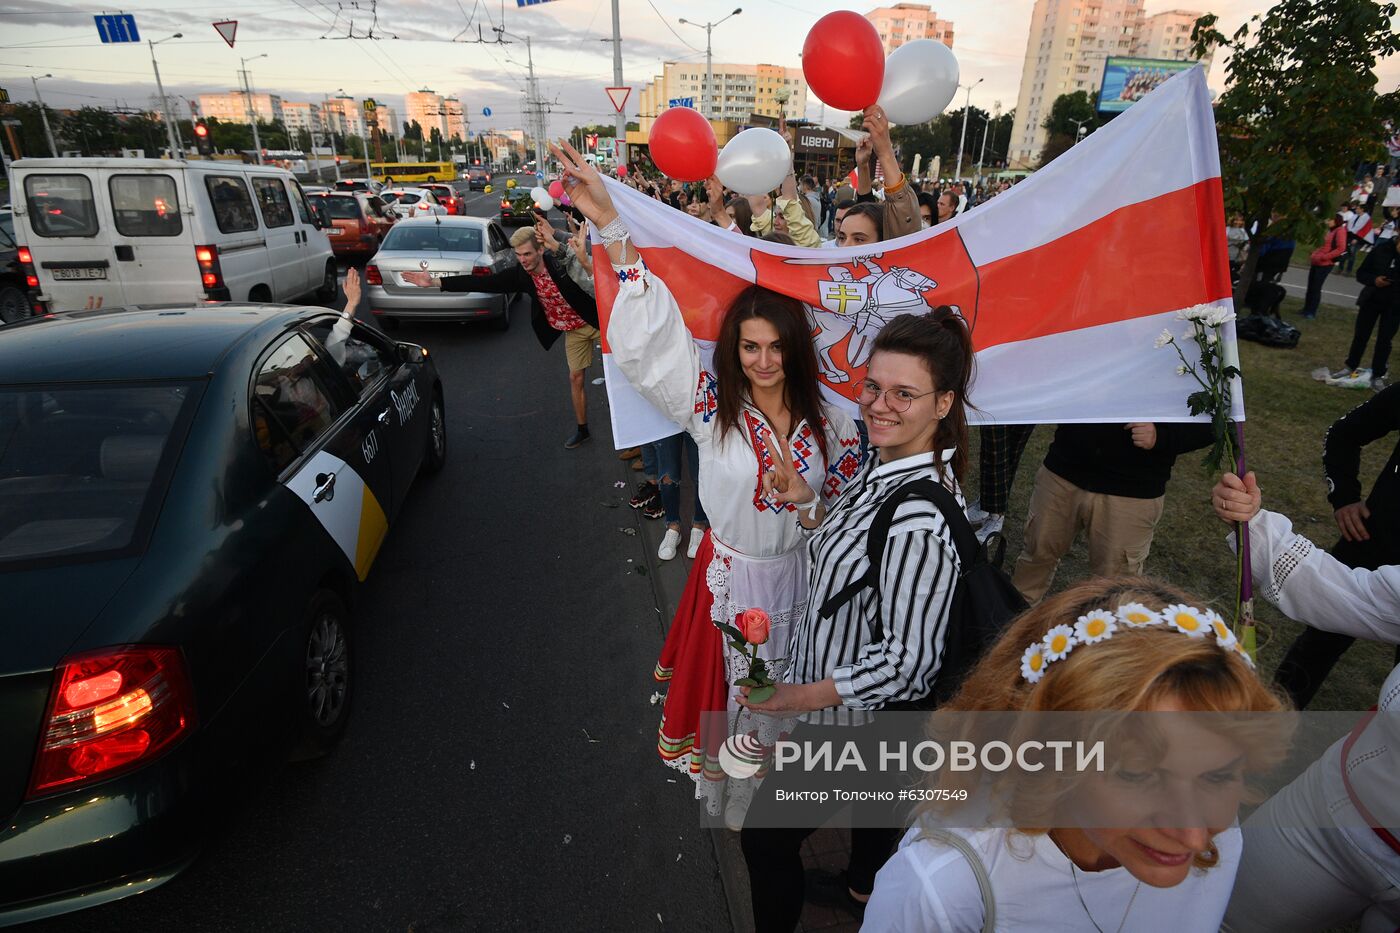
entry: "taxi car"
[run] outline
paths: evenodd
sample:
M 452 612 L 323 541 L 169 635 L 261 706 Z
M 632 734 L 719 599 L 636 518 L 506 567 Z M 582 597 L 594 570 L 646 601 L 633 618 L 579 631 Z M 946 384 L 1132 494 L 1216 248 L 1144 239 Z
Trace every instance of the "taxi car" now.
M 226 811 L 246 776 L 266 773 L 293 751 L 309 756 L 328 751 L 345 729 L 355 691 L 355 596 L 418 474 L 442 469 L 447 451 L 441 383 L 424 347 L 394 341 L 326 309 L 252 304 L 203 304 L 74 312 L 32 318 L 0 329 L 0 585 L 7 611 L 0 616 L 0 927 L 98 904 L 155 887 L 190 863 L 211 816 Z

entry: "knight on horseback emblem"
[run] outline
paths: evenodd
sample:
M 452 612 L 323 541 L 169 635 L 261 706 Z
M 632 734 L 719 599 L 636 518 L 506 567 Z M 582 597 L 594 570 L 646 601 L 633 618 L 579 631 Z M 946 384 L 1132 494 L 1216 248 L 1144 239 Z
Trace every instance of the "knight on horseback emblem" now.
M 849 381 L 849 374 L 839 368 L 831 358 L 830 350 L 850 334 L 846 354 L 849 365 L 854 368 L 864 365 L 869 359 L 875 337 L 884 325 L 901 314 L 925 314 L 932 309 L 922 295 L 938 286 L 933 279 L 913 269 L 897 266 L 883 269 L 876 263 L 877 255 L 859 259 L 867 274 L 857 279 L 849 265 L 829 266 L 827 272 L 830 279 L 818 281 L 819 306 L 805 305 L 813 326 L 820 329 L 814 341 L 822 376 L 830 382 L 841 383 Z

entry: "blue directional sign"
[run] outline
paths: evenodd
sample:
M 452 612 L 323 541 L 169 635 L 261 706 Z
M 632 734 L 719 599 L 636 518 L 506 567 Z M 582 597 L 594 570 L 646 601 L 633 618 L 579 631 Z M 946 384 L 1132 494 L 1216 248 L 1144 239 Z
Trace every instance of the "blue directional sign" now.
M 542 3 L 551 2 L 551 0 L 517 0 L 517 7 L 523 7 L 531 5 L 536 5 Z
M 94 17 L 101 41 L 105 43 L 139 42 L 140 38 L 134 16 L 130 14 L 101 14 Z
M 681 107 L 694 108 L 694 97 L 682 97 L 668 100 L 668 107 L 672 108 Z
M 490 107 L 483 107 L 482 113 L 484 117 L 489 117 L 492 115 L 492 111 Z

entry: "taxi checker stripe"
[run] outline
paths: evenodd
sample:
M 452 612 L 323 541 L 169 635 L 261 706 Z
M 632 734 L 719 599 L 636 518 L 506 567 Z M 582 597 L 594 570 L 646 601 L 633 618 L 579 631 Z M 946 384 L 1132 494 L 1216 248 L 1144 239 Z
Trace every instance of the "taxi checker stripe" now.
M 317 453 L 284 484 L 307 505 L 312 515 L 324 528 L 349 561 L 360 581 L 366 578 L 387 533 L 387 517 L 372 490 L 349 464 L 323 449 Z M 332 474 L 336 475 L 333 494 L 319 502 L 313 501 L 318 477 Z
M 879 244 L 875 254 L 858 250 L 805 250 L 739 237 L 668 210 L 638 192 L 609 180 L 609 191 L 647 265 L 677 297 L 692 333 L 705 351 L 731 295 L 753 282 L 796 296 L 812 307 L 819 354 L 825 363 L 824 394 L 852 408 L 852 388 L 861 378 L 870 335 L 895 312 L 952 304 L 972 323 L 980 373 L 973 394 L 979 422 L 1024 423 L 1040 421 L 1185 420 L 1184 389 L 1174 375 L 1175 356 L 1154 350 L 1152 339 L 1185 306 L 1230 301 L 1218 152 L 1208 90 L 1199 67 L 1181 73 L 1035 175 L 975 210 L 929 230 Z M 604 352 L 613 421 L 624 428 L 618 444 L 635 444 L 675 431 L 628 386 Z M 615 276 L 598 274 L 600 316 L 605 320 L 620 286 Z M 845 302 L 829 300 L 843 280 Z M 595 266 L 608 260 L 599 245 L 594 252 Z M 1237 394 L 1235 417 L 1243 417 L 1243 399 Z M 1232 345 L 1233 328 L 1221 335 Z

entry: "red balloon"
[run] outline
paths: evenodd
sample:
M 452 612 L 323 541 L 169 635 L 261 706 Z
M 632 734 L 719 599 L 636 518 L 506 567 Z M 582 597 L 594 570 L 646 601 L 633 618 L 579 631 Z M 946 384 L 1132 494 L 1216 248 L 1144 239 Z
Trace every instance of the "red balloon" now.
M 617 167 L 617 176 L 620 178 L 626 178 L 629 172 L 629 167 L 624 164 Z
M 805 40 L 802 55 L 803 73 L 810 89 L 821 101 L 838 110 L 859 111 L 877 102 L 883 84 L 885 55 L 880 38 L 874 26 L 863 16 L 851 11 L 836 11 L 822 17 L 814 24 Z
M 706 179 L 714 173 L 718 157 L 718 150 L 712 127 L 704 117 L 692 108 L 674 107 L 666 110 L 654 121 L 649 134 L 649 144 L 652 159 L 659 170 L 669 177 L 682 182 L 691 182 Z
M 564 189 L 561 180 L 556 180 L 551 182 L 547 189 L 549 193 L 556 201 L 563 197 Z

